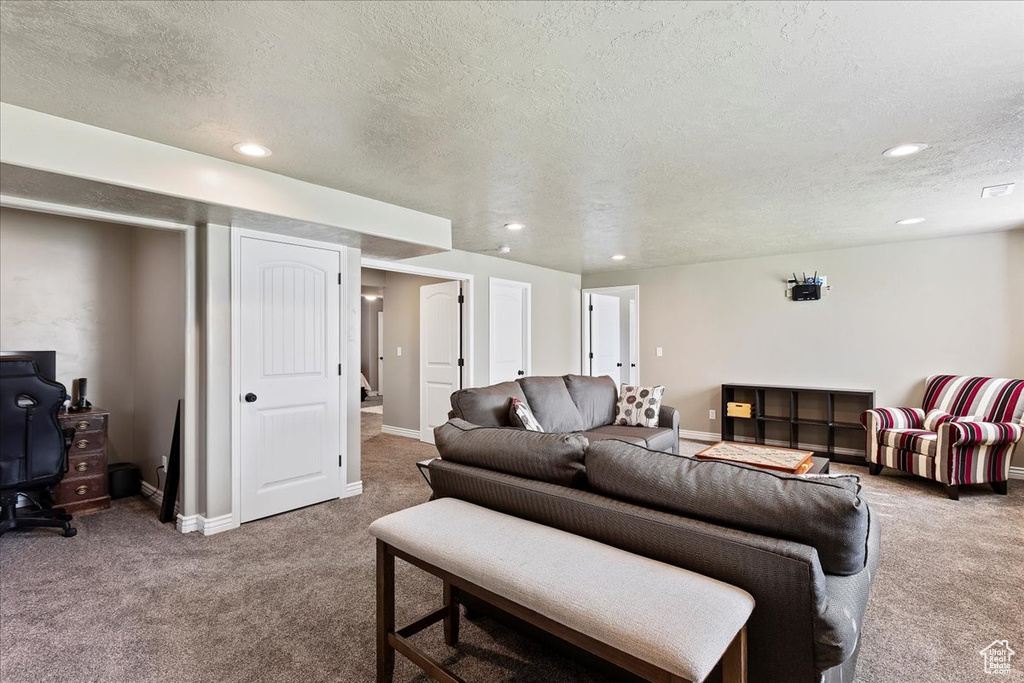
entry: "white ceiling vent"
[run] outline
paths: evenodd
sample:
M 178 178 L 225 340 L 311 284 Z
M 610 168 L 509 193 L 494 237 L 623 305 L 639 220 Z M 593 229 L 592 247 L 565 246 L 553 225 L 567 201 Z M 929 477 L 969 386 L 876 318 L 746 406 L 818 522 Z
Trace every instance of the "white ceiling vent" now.
M 981 196 L 984 198 L 991 198 L 1005 196 L 1011 194 L 1015 185 L 1014 183 L 984 187 Z

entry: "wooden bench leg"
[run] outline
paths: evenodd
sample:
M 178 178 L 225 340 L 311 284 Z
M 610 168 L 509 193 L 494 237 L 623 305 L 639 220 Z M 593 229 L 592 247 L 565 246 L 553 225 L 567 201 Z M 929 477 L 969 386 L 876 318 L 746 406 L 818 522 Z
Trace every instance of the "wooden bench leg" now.
M 448 581 L 445 580 L 443 590 L 443 605 L 446 609 L 446 615 L 444 618 L 444 636 L 446 644 L 453 647 L 457 646 L 459 637 L 460 619 L 460 615 L 457 589 L 454 589 Z
M 395 569 L 394 555 L 390 553 L 387 544 L 377 539 L 376 564 L 377 642 L 376 653 L 377 683 L 393 683 L 395 651 L 389 640 L 389 636 L 395 632 Z
M 747 683 L 747 637 L 745 625 L 736 636 L 722 657 L 722 683 Z

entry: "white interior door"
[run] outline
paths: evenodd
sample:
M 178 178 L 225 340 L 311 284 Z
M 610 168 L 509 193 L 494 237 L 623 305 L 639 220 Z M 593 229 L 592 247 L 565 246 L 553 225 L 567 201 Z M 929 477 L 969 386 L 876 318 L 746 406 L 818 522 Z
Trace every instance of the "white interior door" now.
M 377 385 L 376 389 L 379 395 L 383 395 L 384 350 L 384 316 L 383 311 L 379 311 L 377 315 L 378 346 L 377 351 L 378 360 L 377 363 L 378 368 L 377 381 Z
M 590 350 L 592 359 L 589 375 L 596 376 L 610 375 L 617 383 L 621 380 L 620 329 L 620 300 L 617 296 L 598 294 L 590 294 Z
M 240 397 L 240 521 L 249 521 L 338 497 L 341 490 L 341 452 L 342 409 L 340 351 L 340 252 L 242 236 L 240 247 Z
M 530 373 L 530 310 L 531 284 L 494 278 L 490 278 L 489 315 L 489 385 L 516 379 Z
M 458 280 L 431 285 L 421 286 L 420 291 L 420 421 L 421 441 L 434 444 L 433 429 L 447 421 L 451 394 L 461 388 L 460 348 L 461 328 L 460 304 L 461 284 Z

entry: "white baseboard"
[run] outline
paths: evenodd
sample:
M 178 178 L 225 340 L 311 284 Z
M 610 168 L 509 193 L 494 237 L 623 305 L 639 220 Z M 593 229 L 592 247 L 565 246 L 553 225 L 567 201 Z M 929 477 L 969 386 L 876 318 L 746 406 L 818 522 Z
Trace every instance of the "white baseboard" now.
M 159 508 L 162 507 L 163 497 L 163 492 L 145 481 L 141 481 L 141 492 L 147 502 Z M 180 502 L 176 501 L 174 512 L 175 516 L 179 516 L 180 510 Z
M 218 517 L 207 518 L 201 515 L 197 515 L 197 530 L 201 532 L 204 536 L 209 536 L 238 527 L 234 524 L 232 515 L 229 513 Z
M 347 484 L 344 493 L 340 498 L 347 498 L 356 496 L 362 494 L 363 490 L 363 484 L 361 480 L 356 482 Z
M 421 435 L 419 430 L 415 430 L 390 426 L 388 425 L 382 425 L 381 429 L 382 433 L 390 435 L 416 439 L 419 440 Z
M 720 434 L 714 433 L 680 429 L 679 432 L 680 439 L 685 439 L 704 442 L 717 442 L 722 440 Z M 842 447 L 834 447 L 834 452 L 840 455 L 863 456 L 864 450 Z M 828 448 L 822 444 L 809 444 L 803 443 L 800 447 L 807 450 L 812 450 L 818 452 L 824 452 Z M 764 445 L 787 448 L 790 446 L 789 441 L 766 439 Z
M 199 515 L 189 515 L 187 516 L 179 514 L 177 516 L 176 527 L 180 533 L 190 533 L 198 529 L 198 521 Z
M 1011 479 L 1024 480 L 1024 466 L 1016 467 L 1010 466 L 1009 478 Z

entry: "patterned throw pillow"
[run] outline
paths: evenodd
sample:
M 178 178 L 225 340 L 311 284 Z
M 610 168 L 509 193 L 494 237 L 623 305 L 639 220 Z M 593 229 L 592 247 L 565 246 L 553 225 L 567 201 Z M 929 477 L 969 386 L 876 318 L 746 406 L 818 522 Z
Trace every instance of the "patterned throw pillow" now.
M 509 418 L 512 425 L 529 431 L 538 432 L 543 432 L 545 431 L 532 412 L 529 406 L 522 400 L 512 397 L 509 413 Z
M 615 424 L 622 426 L 636 426 L 654 428 L 659 427 L 659 416 L 662 398 L 665 391 L 665 386 L 645 387 L 633 386 L 622 384 L 616 412 Z
M 935 432 L 939 431 L 939 426 L 947 422 L 957 422 L 961 423 L 970 422 L 985 422 L 984 416 L 954 416 L 940 409 L 932 409 L 926 415 L 923 422 L 923 429 Z

